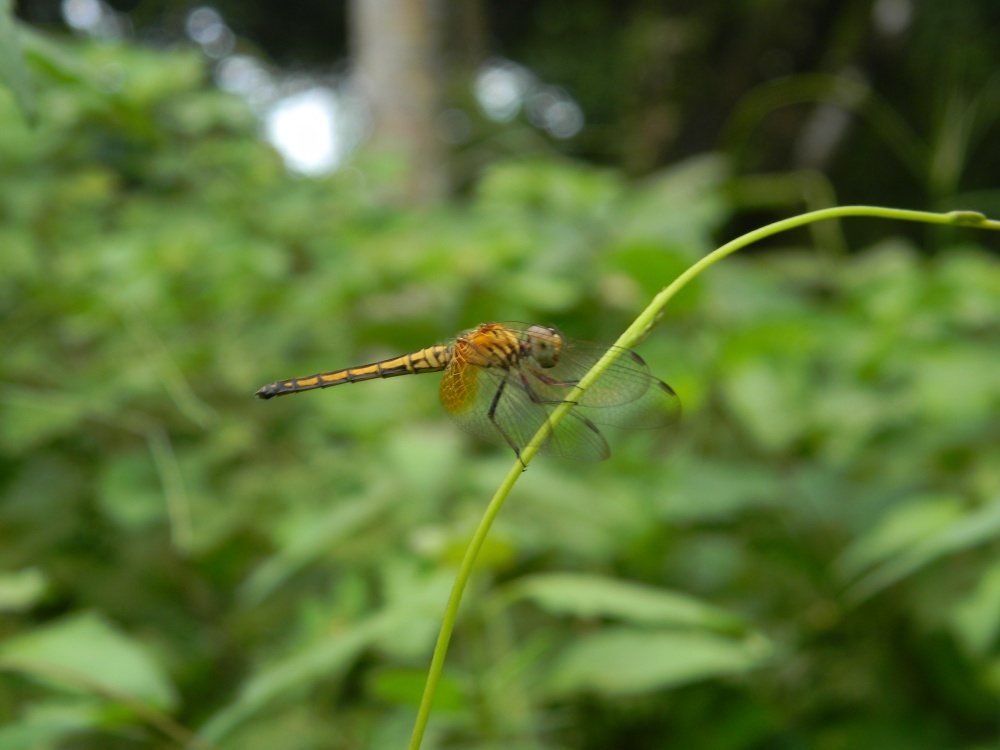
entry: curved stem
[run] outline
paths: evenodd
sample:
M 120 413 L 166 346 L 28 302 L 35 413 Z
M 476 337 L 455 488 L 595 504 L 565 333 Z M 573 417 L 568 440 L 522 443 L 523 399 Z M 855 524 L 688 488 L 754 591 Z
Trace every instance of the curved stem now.
M 822 220 L 853 216 L 866 216 L 887 219 L 972 227 L 1000 231 L 1000 221 L 990 220 L 980 213 L 969 211 L 937 213 L 866 206 L 848 206 L 817 210 L 761 227 L 725 244 L 694 264 L 658 294 L 608 351 L 580 381 L 564 402 L 554 409 L 548 421 L 529 442 L 506 476 L 491 500 L 471 540 L 460 565 L 448 600 L 408 750 L 418 750 L 424 734 L 463 594 L 480 551 L 494 520 L 518 478 L 544 443 L 551 431 L 579 399 L 580 395 L 607 370 L 624 348 L 633 348 L 657 322 L 666 304 L 685 286 L 706 269 L 731 254 L 757 241 L 784 231 Z

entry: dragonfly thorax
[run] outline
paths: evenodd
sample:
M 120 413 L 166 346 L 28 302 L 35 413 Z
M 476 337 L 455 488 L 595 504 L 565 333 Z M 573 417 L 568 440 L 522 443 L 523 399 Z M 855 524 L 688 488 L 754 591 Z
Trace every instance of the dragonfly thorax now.
M 563 344 L 563 339 L 556 329 L 535 325 L 525 330 L 527 352 L 541 367 L 546 368 L 554 367 L 558 363 Z

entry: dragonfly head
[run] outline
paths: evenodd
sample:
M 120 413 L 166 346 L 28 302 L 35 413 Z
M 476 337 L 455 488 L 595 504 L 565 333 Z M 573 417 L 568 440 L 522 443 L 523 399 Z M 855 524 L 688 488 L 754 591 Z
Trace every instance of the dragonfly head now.
M 553 368 L 558 362 L 563 346 L 563 339 L 556 329 L 536 325 L 527 329 L 526 333 L 531 355 L 542 368 Z

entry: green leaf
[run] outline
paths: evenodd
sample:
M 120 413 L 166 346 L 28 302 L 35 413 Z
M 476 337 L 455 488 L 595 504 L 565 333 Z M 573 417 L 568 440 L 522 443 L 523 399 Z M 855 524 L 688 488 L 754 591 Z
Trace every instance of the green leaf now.
M 92 729 L 101 723 L 102 717 L 99 707 L 89 700 L 70 701 L 63 699 L 34 703 L 27 707 L 18 719 L 0 727 L 0 748 L 7 750 L 39 750 L 43 748 L 60 747 L 58 743 L 72 735 Z
M 561 654 L 552 668 L 546 691 L 550 696 L 560 696 L 580 691 L 591 691 L 610 696 L 632 695 L 675 687 L 700 680 L 743 673 L 763 666 L 771 656 L 772 646 L 761 637 L 733 640 L 705 633 L 691 632 L 650 632 L 622 628 L 598 633 L 574 642 Z
M 13 92 L 16 102 L 30 124 L 34 125 L 37 119 L 37 107 L 34 94 L 25 64 L 13 16 L 13 10 L 10 0 L 0 0 L 0 77 Z
M 20 571 L 5 573 L 0 573 L 0 612 L 18 612 L 28 610 L 37 603 L 45 593 L 48 586 L 48 581 L 45 575 L 37 568 L 28 568 Z
M 954 495 L 928 495 L 913 497 L 892 510 L 883 520 L 857 539 L 843 553 L 837 563 L 837 568 L 844 579 L 855 578 L 871 568 L 901 554 L 962 517 L 964 504 L 961 498 Z
M 266 706 L 281 696 L 288 696 L 294 691 L 304 689 L 324 677 L 333 677 L 345 670 L 363 649 L 367 647 L 383 626 L 381 618 L 374 617 L 260 670 L 243 684 L 236 700 L 212 716 L 200 730 L 199 737 L 214 744 L 239 725 L 255 716 Z
M 271 594 L 300 569 L 345 539 L 350 537 L 382 516 L 390 504 L 399 499 L 386 496 L 374 497 L 363 496 L 333 505 L 328 511 L 318 516 L 312 513 L 289 517 L 284 528 L 279 530 L 282 541 L 281 550 L 258 566 L 241 587 L 240 594 L 248 603 L 258 603 Z
M 802 435 L 808 422 L 808 412 L 803 408 L 807 386 L 805 382 L 805 372 L 799 367 L 791 367 L 781 361 L 756 360 L 745 362 L 727 373 L 722 384 L 729 403 L 750 433 L 764 448 L 774 451 L 788 450 L 792 443 Z
M 300 694 L 321 680 L 335 679 L 348 669 L 361 652 L 394 630 L 407 625 L 413 630 L 415 621 L 423 621 L 431 610 L 437 616 L 443 607 L 446 593 L 452 577 L 448 571 L 439 571 L 421 580 L 410 579 L 410 585 L 396 596 L 389 592 L 390 604 L 377 613 L 342 630 L 299 649 L 290 655 L 263 667 L 249 677 L 242 685 L 236 699 L 208 719 L 198 734 L 204 739 L 214 744 L 242 724 L 252 719 L 273 702 Z M 421 652 L 426 651 L 430 637 L 422 645 Z
M 540 159 L 536 160 L 493 164 L 485 173 L 478 188 L 478 203 L 494 208 L 517 209 L 535 215 L 542 211 L 549 216 L 565 217 L 585 216 L 589 218 L 607 211 L 622 192 L 621 179 L 612 172 L 578 165 Z M 551 227 L 557 222 L 548 222 Z
M 970 653 L 979 658 L 987 657 L 1000 631 L 1000 563 L 994 563 L 983 574 L 973 592 L 953 608 L 950 617 L 952 626 Z
M 779 483 L 775 474 L 757 464 L 747 461 L 709 460 L 692 456 L 677 465 L 676 472 L 678 481 L 676 488 L 664 502 L 664 515 L 673 523 L 704 522 L 732 517 L 750 508 L 767 507 L 781 504 L 787 492 Z
M 961 345 L 951 345 L 918 357 L 913 373 L 915 389 L 919 404 L 925 413 L 936 422 L 974 424 L 978 421 L 988 419 L 993 415 L 1000 400 L 1000 378 L 996 377 L 1000 369 L 1000 357 L 994 349 L 982 346 Z
M 0 447 L 15 453 L 25 453 L 49 440 L 75 432 L 86 417 L 87 406 L 81 401 L 69 398 L 50 398 L 46 396 L 36 397 L 15 391 L 12 396 L 5 398 L 4 417 L 0 422 Z
M 681 252 L 665 238 L 661 241 L 650 239 L 640 239 L 610 247 L 605 253 L 605 266 L 611 273 L 605 272 L 601 281 L 603 296 L 607 304 L 624 309 L 639 307 L 644 301 L 659 292 L 665 280 L 677 277 L 687 269 L 689 261 Z M 674 304 L 674 315 L 681 313 L 675 306 L 680 303 L 686 309 L 691 309 L 697 303 L 700 286 L 696 284 L 679 296 Z
M 1000 501 L 994 501 L 973 512 L 968 513 L 931 535 L 891 557 L 857 582 L 848 592 L 849 598 L 857 604 L 890 586 L 910 576 L 919 570 L 945 556 L 966 550 L 997 538 L 1000 534 Z
M 518 580 L 510 591 L 513 597 L 528 599 L 549 612 L 587 618 L 610 617 L 636 624 L 687 627 L 702 627 L 742 634 L 745 629 L 741 620 L 732 614 L 684 594 L 644 585 L 616 580 L 599 576 L 568 573 L 534 575 Z
M 89 612 L 72 616 L 10 639 L 0 645 L 0 654 L 7 665 L 56 689 L 88 693 L 104 690 L 136 699 L 161 710 L 169 709 L 176 704 L 177 696 L 166 675 L 142 643 L 124 634 L 98 613 Z
M 148 449 L 144 447 L 130 451 L 123 451 L 108 462 L 100 482 L 100 504 L 109 517 L 123 530 L 136 530 L 148 528 L 162 520 L 166 512 L 163 487 Z
M 641 190 L 635 192 L 623 207 L 621 234 L 627 241 L 648 240 L 659 242 L 669 241 L 670 246 L 690 255 L 692 260 L 710 249 L 711 234 L 726 216 L 727 209 L 719 188 L 728 171 L 725 160 L 717 154 L 696 156 L 675 164 L 648 179 Z M 670 279 L 661 279 L 662 284 Z

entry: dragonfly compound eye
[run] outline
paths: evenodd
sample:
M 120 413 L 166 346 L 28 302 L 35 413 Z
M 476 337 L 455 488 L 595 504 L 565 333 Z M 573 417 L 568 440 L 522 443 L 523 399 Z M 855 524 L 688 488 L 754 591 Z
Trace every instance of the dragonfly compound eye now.
M 531 348 L 531 355 L 542 368 L 553 368 L 558 362 L 562 349 L 563 339 L 555 329 L 538 326 L 532 326 L 526 332 Z

